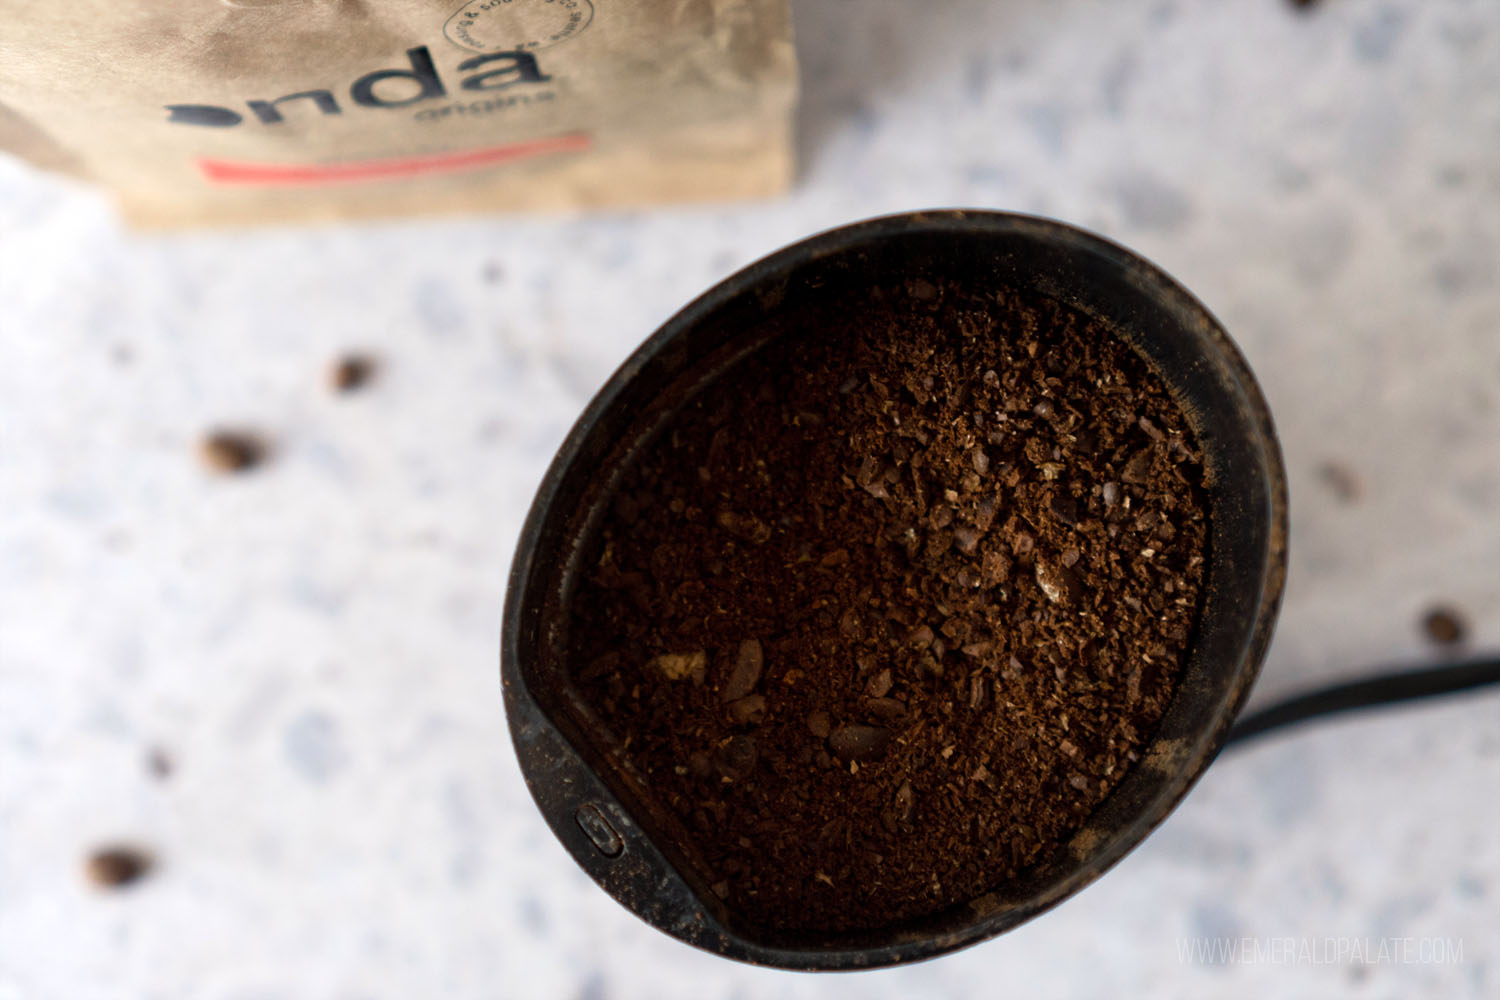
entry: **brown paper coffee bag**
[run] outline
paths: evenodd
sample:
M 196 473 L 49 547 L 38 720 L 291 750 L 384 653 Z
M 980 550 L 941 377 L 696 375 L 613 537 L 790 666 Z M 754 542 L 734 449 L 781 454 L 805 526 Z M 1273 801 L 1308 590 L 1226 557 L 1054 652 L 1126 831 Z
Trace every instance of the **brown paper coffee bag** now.
M 787 0 L 76 0 L 68 3 L 0 0 L 0 148 L 41 166 L 94 180 L 111 188 L 129 219 L 144 224 L 240 223 L 417 212 L 581 208 L 672 200 L 764 196 L 784 189 L 791 173 L 790 122 L 796 84 Z

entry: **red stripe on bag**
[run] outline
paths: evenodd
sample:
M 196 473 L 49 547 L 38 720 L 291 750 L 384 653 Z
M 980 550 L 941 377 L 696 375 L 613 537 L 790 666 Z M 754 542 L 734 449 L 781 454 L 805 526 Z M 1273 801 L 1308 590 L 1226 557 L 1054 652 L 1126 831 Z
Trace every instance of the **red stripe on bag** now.
M 479 168 L 551 153 L 584 151 L 591 146 L 591 137 L 583 132 L 467 151 L 328 164 L 280 164 L 201 159 L 196 163 L 208 181 L 223 184 L 291 186 L 390 179 Z

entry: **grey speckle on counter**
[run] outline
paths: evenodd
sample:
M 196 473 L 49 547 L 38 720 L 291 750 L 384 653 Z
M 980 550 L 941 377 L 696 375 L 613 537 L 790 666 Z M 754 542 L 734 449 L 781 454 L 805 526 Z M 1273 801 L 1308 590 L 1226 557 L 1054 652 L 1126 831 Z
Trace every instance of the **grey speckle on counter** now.
M 1192 220 L 1193 208 L 1188 198 L 1183 192 L 1148 172 L 1137 170 L 1119 174 L 1110 185 L 1125 225 L 1139 231 L 1156 231 L 1169 232 L 1181 229 Z
M 1500 649 L 1500 5 L 1491 0 L 1113 3 L 1102 0 L 793 0 L 802 66 L 801 177 L 789 196 L 767 203 L 669 207 L 588 218 L 508 217 L 153 235 L 126 234 L 97 193 L 0 161 L 0 998 L 587 998 L 1125 996 L 1495 998 L 1500 981 L 1500 695 L 1465 697 L 1342 719 L 1227 752 L 1158 832 L 1085 893 L 1004 938 L 919 967 L 848 977 L 799 976 L 734 965 L 676 944 L 616 907 L 571 861 L 534 810 L 514 762 L 497 687 L 497 633 L 509 556 L 537 481 L 582 405 L 630 350 L 673 312 L 732 271 L 810 232 L 882 212 L 937 206 L 990 207 L 1054 215 L 1128 244 L 1176 275 L 1224 321 L 1261 379 L 1282 436 L 1291 486 L 1291 563 L 1283 611 L 1255 703 L 1386 665 L 1437 657 L 1422 620 L 1436 606 L 1463 617 L 1458 653 Z M 274 445 L 262 464 L 229 476 L 200 465 L 196 443 L 216 427 L 252 431 Z M 148 849 L 157 865 L 127 889 L 103 894 L 81 874 L 91 851 L 122 842 Z M 355 392 L 332 392 L 328 366 L 353 350 L 380 359 L 379 375 Z M 1423 960 L 1351 952 L 1388 938 L 1450 948 Z M 1202 940 L 1250 942 L 1260 956 L 1194 957 Z M 158 750 L 173 763 L 165 779 L 141 763 Z M 1304 948 L 1346 948 L 1320 962 Z
M 345 755 L 340 743 L 339 731 L 335 720 L 325 713 L 318 711 L 306 711 L 297 716 L 285 729 L 283 741 L 288 763 L 302 778 L 315 783 L 325 783 L 345 767 Z

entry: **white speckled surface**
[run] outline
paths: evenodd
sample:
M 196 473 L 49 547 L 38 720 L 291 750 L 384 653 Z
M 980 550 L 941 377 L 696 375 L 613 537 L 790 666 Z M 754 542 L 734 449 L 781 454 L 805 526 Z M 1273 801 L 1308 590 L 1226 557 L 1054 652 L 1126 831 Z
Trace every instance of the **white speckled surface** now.
M 1221 316 L 1258 372 L 1282 430 L 1292 493 L 1292 575 L 1258 701 L 1373 665 L 1429 656 L 1416 622 L 1432 601 L 1452 602 L 1471 622 L 1470 649 L 1500 646 L 1500 3 L 1331 0 L 1301 16 L 1283 2 L 795 1 L 804 65 L 804 176 L 792 196 L 772 204 L 680 208 L 583 220 L 484 219 L 150 237 L 123 234 L 98 196 L 0 161 L 0 1000 L 519 997 L 1101 996 L 1500 996 L 1500 698 L 1492 694 L 1328 724 L 1226 757 L 1155 836 L 1091 890 L 1011 935 L 938 962 L 855 978 L 794 976 L 733 965 L 682 947 L 639 923 L 593 887 L 552 840 L 525 793 L 509 747 L 496 682 L 496 635 L 508 554 L 541 469 L 586 398 L 635 344 L 695 293 L 758 256 L 811 231 L 883 211 L 948 204 L 1048 213 L 1115 236 L 1170 270 Z M 1461 963 L 1183 963 L 1177 941 L 1196 935 L 1281 939 L 1432 937 L 1461 942 Z M 227 423 L 270 435 L 274 460 L 255 474 L 229 481 L 203 472 L 192 452 L 202 430 Z M 80 858 L 100 840 L 138 840 L 161 858 L 153 878 L 111 897 L 83 884 Z M 357 345 L 386 362 L 369 391 L 336 399 L 323 384 L 329 358 Z M 1328 461 L 1353 470 L 1360 496 L 1342 501 L 1319 470 Z M 177 762 L 168 781 L 151 779 L 143 758 L 158 745 Z

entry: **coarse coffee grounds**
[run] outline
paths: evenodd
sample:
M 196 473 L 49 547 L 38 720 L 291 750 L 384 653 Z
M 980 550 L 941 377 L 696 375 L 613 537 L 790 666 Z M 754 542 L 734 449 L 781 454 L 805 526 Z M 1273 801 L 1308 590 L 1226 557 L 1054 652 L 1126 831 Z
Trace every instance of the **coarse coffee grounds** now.
M 681 824 L 684 850 L 734 911 L 760 925 L 787 930 L 863 930 L 934 912 L 994 889 L 1065 841 L 1134 763 L 1167 709 L 1198 613 L 1208 535 L 1202 466 L 1189 427 L 1160 380 L 1107 326 L 1036 292 L 970 293 L 918 279 L 790 318 L 766 345 L 679 411 L 624 474 L 584 565 L 591 567 L 573 599 L 570 663 L 578 690 L 634 774 Z

